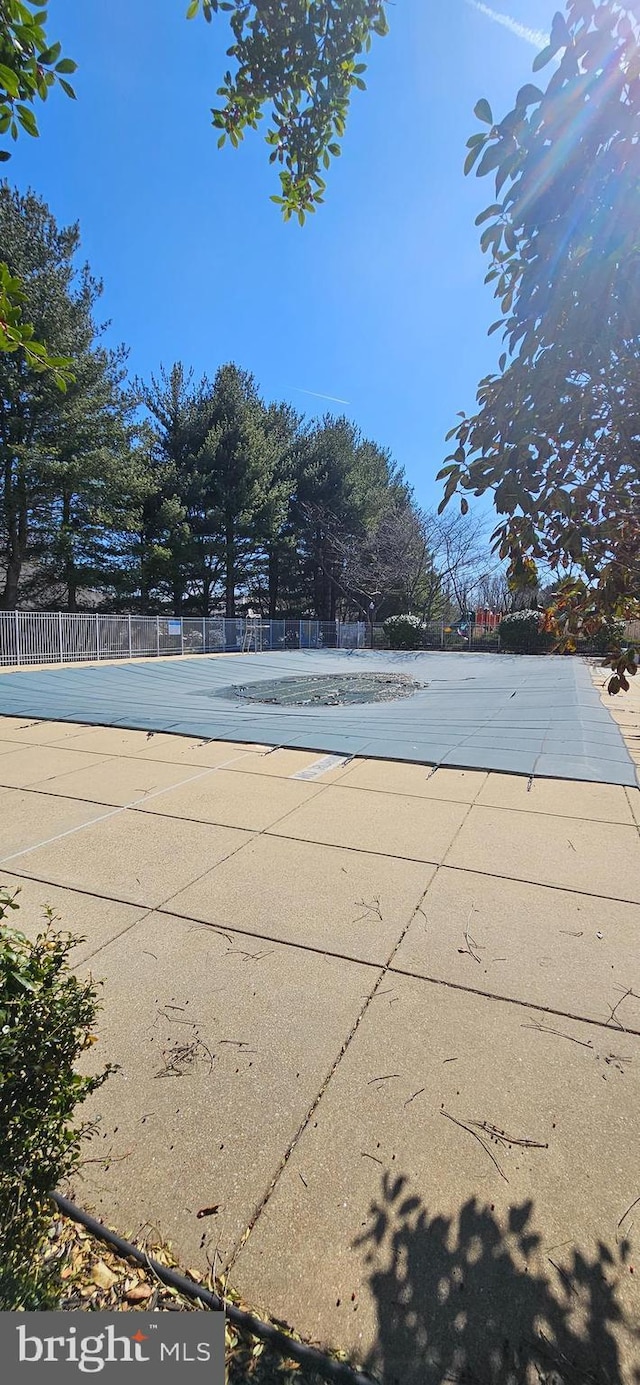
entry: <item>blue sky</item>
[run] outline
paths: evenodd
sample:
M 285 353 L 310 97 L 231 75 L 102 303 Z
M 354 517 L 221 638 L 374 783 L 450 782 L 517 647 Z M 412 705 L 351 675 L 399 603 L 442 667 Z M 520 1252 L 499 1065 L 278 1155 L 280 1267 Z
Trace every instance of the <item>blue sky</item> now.
M 487 6 L 467 0 L 397 0 L 389 7 L 390 37 L 373 43 L 366 91 L 354 98 L 342 158 L 331 165 L 325 206 L 302 227 L 284 223 L 268 195 L 279 190 L 261 134 L 249 135 L 239 150 L 218 151 L 209 113 L 222 72 L 228 27 L 222 14 L 215 25 L 185 21 L 186 0 L 51 0 L 49 31 L 78 63 L 76 104 L 59 95 L 40 111 L 41 140 L 22 139 L 5 171 L 10 181 L 44 195 L 60 222 L 80 221 L 84 256 L 104 282 L 103 316 L 111 319 L 110 337 L 130 346 L 130 371 L 144 375 L 178 359 L 209 375 L 228 359 L 254 372 L 266 398 L 286 398 L 310 416 L 331 409 L 348 414 L 403 465 L 421 503 L 431 506 L 440 496 L 434 479 L 446 451 L 444 437 L 459 409 L 472 409 L 477 381 L 494 363 L 501 345 L 485 333 L 495 316 L 473 218 L 492 198 L 491 180 L 462 177 L 466 138 L 477 128 L 472 109 L 480 95 L 488 98 L 497 116 L 510 109 L 519 86 L 530 79 L 536 32 L 548 30 L 556 5 L 552 0 L 498 0 Z M 316 399 L 302 390 L 337 396 L 346 406 Z

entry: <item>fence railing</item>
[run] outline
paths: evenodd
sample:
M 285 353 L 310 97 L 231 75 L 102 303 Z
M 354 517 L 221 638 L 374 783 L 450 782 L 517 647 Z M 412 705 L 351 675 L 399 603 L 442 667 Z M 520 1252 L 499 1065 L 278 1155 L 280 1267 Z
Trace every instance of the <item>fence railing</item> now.
M 244 619 L 63 613 L 12 611 L 0 613 L 0 666 L 13 666 L 202 654 L 242 651 L 245 647 L 267 651 L 328 648 L 361 648 L 365 646 L 367 628 L 364 623 L 323 622 L 315 620 L 248 621 Z
M 322 621 L 305 619 L 247 620 L 243 618 L 152 616 L 49 612 L 12 611 L 0 613 L 0 666 L 17 667 L 28 665 L 236 652 L 244 649 L 270 651 L 308 649 L 363 649 L 372 643 L 376 649 L 389 647 L 383 627 L 377 624 L 373 630 L 363 622 Z M 423 633 L 423 649 L 495 651 L 499 648 L 498 631 L 478 625 L 448 624 L 441 619 L 426 623 Z M 627 638 L 640 642 L 640 622 L 627 622 Z

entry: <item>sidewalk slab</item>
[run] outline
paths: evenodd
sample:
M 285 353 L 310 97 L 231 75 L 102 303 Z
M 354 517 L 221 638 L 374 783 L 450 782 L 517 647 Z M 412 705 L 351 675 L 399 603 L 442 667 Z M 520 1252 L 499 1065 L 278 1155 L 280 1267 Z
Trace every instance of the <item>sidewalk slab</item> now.
M 625 789 L 617 785 L 580 783 L 535 777 L 531 784 L 519 777 L 512 775 L 491 774 L 481 788 L 475 801 L 477 805 L 593 820 L 626 823 L 633 821 Z
M 101 1122 L 89 1153 L 106 1158 L 106 1165 L 87 1164 L 74 1184 L 78 1201 L 129 1237 L 148 1221 L 171 1243 L 182 1264 L 204 1266 L 216 1250 L 220 1269 L 265 1196 L 285 1154 L 332 1067 L 380 971 L 272 944 L 259 946 L 173 917 L 152 915 L 94 957 L 91 971 L 102 980 L 108 1001 L 99 1019 L 99 1040 L 86 1064 L 93 1070 L 108 1057 L 122 1066 L 83 1108 L 87 1118 Z M 199 1220 L 200 1208 L 218 1209 Z
M 11 915 L 15 926 L 29 937 L 34 937 L 46 924 L 45 910 L 49 907 L 53 909 L 57 921 L 54 926 L 65 932 L 72 932 L 76 938 L 84 939 L 73 951 L 71 958 L 72 965 L 80 965 L 100 948 L 123 934 L 145 915 L 146 910 L 29 879 L 16 873 L 9 873 L 0 868 L 0 887 L 5 888 L 12 894 L 18 889 L 19 911 Z
M 241 851 L 170 899 L 165 907 L 169 912 L 231 928 L 372 963 L 384 964 L 427 889 L 435 867 L 309 843 L 262 836 L 251 841 Z
M 177 818 L 261 831 L 272 826 L 281 819 L 317 796 L 321 790 L 319 785 L 304 782 L 257 775 L 243 776 L 240 762 L 236 773 L 221 768 L 168 791 L 160 797 L 140 806 L 140 811 L 157 812 Z
M 435 985 L 393 976 L 393 993 L 374 999 L 262 1213 L 234 1261 L 230 1282 L 247 1300 L 294 1324 L 302 1334 L 354 1352 L 386 1381 L 438 1383 L 467 1371 L 476 1379 L 511 1378 L 506 1370 L 496 1378 L 495 1349 L 508 1341 L 521 1360 L 539 1326 L 563 1328 L 557 1345 L 571 1341 L 585 1372 L 606 1351 L 620 1370 L 608 1378 L 630 1385 L 637 1362 L 638 1287 L 629 1271 L 640 1249 L 638 1223 L 621 1232 L 620 1220 L 637 1194 L 637 1104 L 640 1097 L 640 1039 L 571 1022 L 564 1026 L 577 1043 L 531 1029 L 529 1011 L 455 993 Z M 577 1308 L 586 1294 L 592 1315 L 579 1358 L 580 1335 L 568 1319 L 575 1291 Z M 611 1051 L 623 1057 L 607 1063 Z
M 396 969 L 606 1024 L 615 1008 L 615 1023 L 640 1033 L 640 972 L 640 906 L 480 874 L 440 867 L 392 962 Z M 539 1012 L 531 1020 L 563 1029 L 559 1018 Z M 629 989 L 634 994 L 622 999 Z
M 151 907 L 161 903 L 224 858 L 240 848 L 251 836 L 247 832 L 132 811 L 100 808 L 95 812 L 111 814 L 103 821 L 18 857 L 12 866 L 22 874 L 127 902 Z M 70 825 L 74 825 L 71 809 L 81 810 L 87 819 L 89 804 L 52 798 L 60 816 L 63 808 L 69 806 Z M 30 799 L 39 806 L 44 800 L 43 795 L 31 794 Z
M 85 800 L 63 799 L 45 794 L 35 794 L 27 790 L 9 789 L 0 789 L 0 863 L 5 862 L 8 866 L 11 858 L 36 846 L 54 839 L 54 856 L 69 839 L 64 835 L 88 822 L 102 817 L 106 811 L 104 805 Z M 28 858 L 20 855 L 20 872 Z
M 12 753 L 0 756 L 0 787 L 26 788 L 34 785 L 39 781 L 46 783 L 75 770 L 81 771 L 104 763 L 97 754 L 80 754 L 64 749 L 50 747 L 43 745 L 32 745 L 21 747 L 16 743 Z M 93 797 L 90 793 L 78 797 Z
M 555 818 L 514 810 L 506 820 L 503 810 L 474 806 L 447 856 L 446 864 L 537 883 L 543 883 L 634 902 L 640 902 L 640 841 L 635 827 L 615 823 L 588 821 L 567 817 L 559 821 Z
M 247 745 L 247 752 L 242 759 L 229 766 L 229 770 L 281 778 L 291 778 L 315 766 L 320 766 L 322 760 L 329 757 L 319 756 L 317 752 L 286 748 L 277 749 L 257 748 Z M 348 767 L 345 764 L 324 768 L 320 776 L 322 784 L 342 779 L 348 771 Z
M 391 793 L 459 802 L 470 804 L 475 801 L 487 777 L 486 773 L 451 769 L 432 769 L 421 764 L 412 764 L 396 761 L 365 759 L 357 762 L 345 772 L 341 779 L 341 784 L 348 788 L 360 788 Z
M 346 846 L 354 849 L 434 862 L 442 859 L 461 825 L 468 810 L 465 804 L 418 799 L 413 796 L 394 795 L 390 812 L 389 799 L 385 794 L 370 791 L 351 789 L 337 785 L 328 787 L 320 796 L 306 804 L 272 829 L 272 834 L 331 845 Z
M 16 741 L 20 744 L 55 744 L 84 729 L 80 723 L 74 723 L 66 721 L 59 722 L 47 719 L 43 720 L 24 717 L 15 717 L 2 714 L 0 718 L 0 740 Z
M 36 781 L 31 786 L 34 791 L 44 791 L 64 797 L 89 798 L 108 806 L 123 806 L 181 783 L 191 775 L 197 774 L 197 768 L 131 758 L 102 758 L 98 760 L 94 759 L 93 768 L 67 769 L 62 775 Z M 69 759 L 87 759 L 81 752 L 69 752 Z M 2 778 L 2 768 L 0 762 L 0 782 Z

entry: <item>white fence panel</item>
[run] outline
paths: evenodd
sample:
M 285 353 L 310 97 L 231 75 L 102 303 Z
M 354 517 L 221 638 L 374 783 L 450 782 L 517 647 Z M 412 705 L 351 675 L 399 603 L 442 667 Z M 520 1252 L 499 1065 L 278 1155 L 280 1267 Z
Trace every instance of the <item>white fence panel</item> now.
M 367 628 L 364 622 L 346 622 L 339 625 L 339 647 L 343 649 L 350 648 L 364 648 L 366 641 L 366 632 Z
M 148 616 L 92 613 L 26 612 L 0 612 L 0 666 L 16 667 L 46 663 L 64 663 L 243 651 L 247 622 L 242 618 Z M 265 651 L 304 650 L 339 648 L 352 649 L 366 647 L 368 628 L 364 622 L 341 623 L 304 619 L 280 619 L 260 622 L 260 646 Z
M 61 613 L 60 620 L 60 630 L 62 650 L 61 660 L 65 662 L 94 660 L 99 657 L 99 649 L 98 630 L 96 617 L 91 615 Z

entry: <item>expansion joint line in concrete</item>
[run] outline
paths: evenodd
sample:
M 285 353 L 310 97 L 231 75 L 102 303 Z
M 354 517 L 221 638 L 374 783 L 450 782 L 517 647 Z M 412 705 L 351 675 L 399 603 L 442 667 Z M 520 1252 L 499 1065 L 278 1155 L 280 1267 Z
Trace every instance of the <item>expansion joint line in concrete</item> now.
M 58 833 L 0 859 L 0 865 L 5 865 L 39 849 L 53 844 L 99 823 L 120 815 L 130 810 L 135 810 L 139 805 L 163 794 L 187 785 L 228 766 L 245 755 L 246 751 L 222 764 L 210 767 L 186 778 L 176 784 L 159 789 L 111 809 L 106 813 L 94 817 L 60 833 Z
M 176 895 L 182 893 L 183 888 L 189 888 L 196 884 L 206 876 L 210 874 L 212 869 L 217 868 L 207 865 L 202 872 L 187 883 L 189 884 L 177 891 L 173 891 L 165 898 L 158 903 L 147 907 L 146 905 L 136 906 L 144 909 L 144 913 L 138 918 L 119 932 L 106 940 L 97 947 L 82 960 L 85 962 L 91 960 L 101 951 L 115 941 L 136 927 L 146 919 L 154 912 L 160 912 L 169 914 L 173 917 L 186 917 L 178 915 L 172 915 L 169 906 L 171 901 Z M 251 844 L 259 837 L 266 835 L 268 829 L 261 829 L 252 833 L 248 841 L 241 842 L 237 847 L 230 851 L 215 864 L 220 865 L 225 862 Z M 250 752 L 243 752 L 238 756 L 217 766 L 211 768 L 203 772 L 206 774 L 213 773 L 217 770 L 225 768 Z M 270 824 L 271 828 L 277 825 L 297 809 L 287 810 L 282 818 Z M 204 927 L 211 927 L 215 929 L 216 925 L 210 925 L 200 920 L 192 919 L 187 920 L 198 923 Z M 171 788 L 181 787 L 181 784 L 156 791 L 158 794 L 171 791 Z M 128 901 L 120 900 L 115 902 L 125 903 L 131 907 L 137 907 Z M 244 934 L 245 930 L 235 930 L 230 927 L 227 931 L 232 932 L 237 931 Z M 328 785 L 319 786 L 318 793 L 330 786 Z M 114 811 L 117 813 L 128 810 L 125 808 L 119 808 Z M 135 804 L 129 804 L 126 808 L 135 810 Z M 203 777 L 201 773 L 192 777 L 198 779 Z M 105 820 L 102 818 L 92 820 L 99 821 Z M 31 879 L 34 877 L 27 877 L 24 879 Z M 192 782 L 189 778 L 186 783 Z M 159 814 L 157 816 L 169 816 Z M 266 750 L 265 754 L 271 753 Z M 147 797 L 156 796 L 154 795 L 148 795 Z M 89 824 L 83 824 L 82 826 L 91 825 Z M 109 814 L 105 816 L 111 816 L 114 814 Z M 12 858 L 5 858 L 8 860 L 14 859 Z M 105 896 L 98 896 L 104 899 Z M 84 890 L 83 893 L 89 893 Z
M 388 970 L 395 955 L 424 899 L 425 891 L 420 901 L 393 947 L 388 959 L 381 968 L 374 986 L 365 999 L 363 1004 L 349 1033 L 344 1041 L 313 1102 L 286 1148 L 272 1179 L 256 1208 L 247 1226 L 233 1247 L 227 1263 L 227 1274 L 230 1273 L 240 1252 L 249 1238 L 256 1224 L 266 1207 L 286 1167 L 304 1132 L 308 1127 L 321 1100 L 353 1040 L 356 1033 L 383 981 L 389 974 Z
M 381 969 L 375 984 L 365 1000 L 347 1037 L 343 1043 L 312 1104 L 286 1149 L 271 1181 L 246 1228 L 232 1249 L 227 1265 L 227 1272 L 230 1273 L 241 1250 L 245 1245 L 271 1197 L 291 1156 L 308 1126 L 322 1098 L 352 1042 L 358 1029 L 376 996 L 383 981 L 391 973 L 392 963 L 407 934 L 416 915 L 423 912 L 423 903 L 438 874 L 438 866 L 406 923 L 402 929 Z M 453 839 L 458 836 L 474 804 L 470 803 Z

